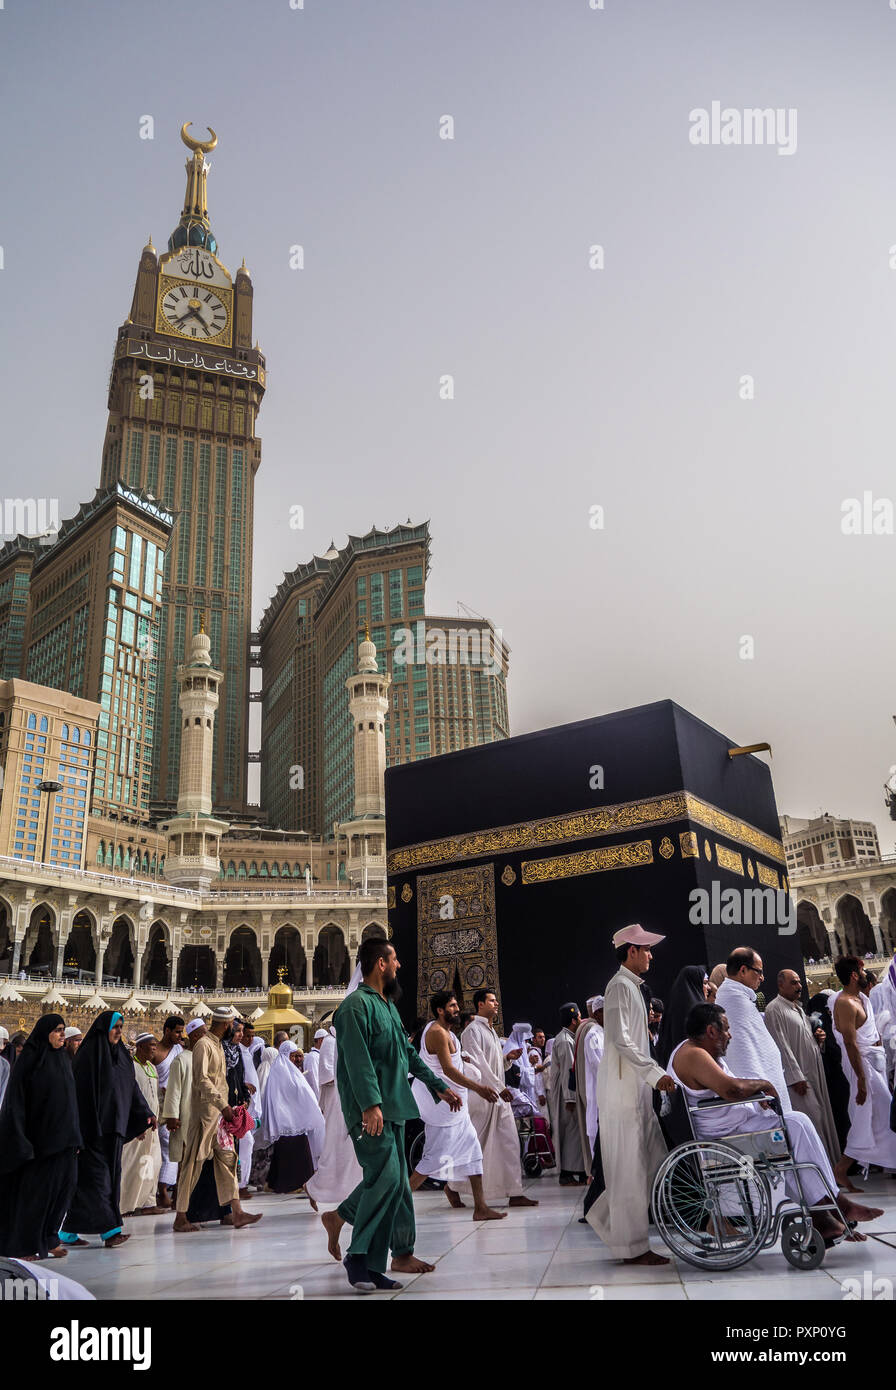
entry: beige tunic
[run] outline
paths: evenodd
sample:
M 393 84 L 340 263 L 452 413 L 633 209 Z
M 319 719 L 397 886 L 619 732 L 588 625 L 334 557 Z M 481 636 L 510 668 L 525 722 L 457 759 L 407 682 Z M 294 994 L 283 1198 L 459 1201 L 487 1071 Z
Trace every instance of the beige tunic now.
M 819 1047 L 815 1040 L 811 1025 L 799 1003 L 790 1001 L 779 995 L 768 1004 L 763 1016 L 767 1028 L 780 1052 L 791 1105 L 811 1120 L 832 1164 L 836 1164 L 841 1154 Z M 804 1080 L 810 1089 L 802 1097 L 792 1088 Z
M 147 1206 L 154 1206 L 158 1179 L 162 1158 L 159 1136 L 156 1130 L 148 1128 L 145 1133 L 125 1144 L 122 1153 L 122 1167 L 120 1205 L 122 1213 L 139 1210 Z M 158 1084 L 155 1068 L 150 1065 L 148 1072 L 136 1059 L 134 1065 L 137 1083 L 153 1114 L 157 1116 L 159 1111 Z
M 167 1084 L 162 1106 L 162 1120 L 180 1120 L 180 1127 L 169 1135 L 169 1157 L 172 1162 L 179 1164 L 183 1158 L 191 1113 L 192 1055 L 189 1049 L 184 1049 L 175 1059 L 169 1070 Z
M 221 1042 L 211 1033 L 207 1033 L 196 1042 L 192 1050 L 191 1114 L 178 1181 L 177 1210 L 185 1212 L 205 1160 L 214 1158 L 215 1180 L 219 1203 L 225 1205 L 237 1199 L 236 1168 L 236 1153 L 234 1149 L 222 1149 L 217 1142 L 218 1127 L 222 1112 L 228 1105 L 225 1058 Z

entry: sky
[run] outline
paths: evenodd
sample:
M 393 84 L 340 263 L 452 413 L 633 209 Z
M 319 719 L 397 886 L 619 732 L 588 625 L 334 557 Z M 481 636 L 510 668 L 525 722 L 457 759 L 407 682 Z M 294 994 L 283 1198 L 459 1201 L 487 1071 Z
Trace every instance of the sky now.
M 179 217 L 185 182 L 181 122 L 217 130 L 207 193 L 220 257 L 234 274 L 244 256 L 254 283 L 255 331 L 269 367 L 255 496 L 254 621 L 259 619 L 285 571 L 371 527 L 429 519 L 433 538 L 427 612 L 456 614 L 459 600 L 499 625 L 511 649 L 509 704 L 514 734 L 670 697 L 742 744 L 768 740 L 779 811 L 796 816 L 832 813 L 877 821 L 884 853 L 895 848 L 881 788 L 896 755 L 892 533 L 843 534 L 847 499 L 892 500 L 896 305 L 896 13 L 880 0 L 765 0 L 746 6 L 691 0 L 499 0 L 217 0 L 76 3 L 6 0 L 0 14 L 0 141 L 3 359 L 4 495 L 37 489 L 69 516 L 98 486 L 110 357 L 148 234 L 162 250 Z M 768 107 L 782 115 L 774 143 L 694 143 L 713 101 L 729 113 Z M 290 529 L 292 506 L 304 508 L 304 530 Z M 290 268 L 292 247 L 303 247 L 304 270 Z

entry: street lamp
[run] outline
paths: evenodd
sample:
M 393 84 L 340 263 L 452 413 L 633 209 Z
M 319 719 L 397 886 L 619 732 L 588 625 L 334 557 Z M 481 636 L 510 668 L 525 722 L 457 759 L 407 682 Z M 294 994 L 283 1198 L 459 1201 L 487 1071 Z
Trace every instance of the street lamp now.
M 48 799 L 43 838 L 42 863 L 46 863 L 47 838 L 52 806 L 51 795 L 61 790 L 63 785 L 60 781 L 44 780 L 38 784 L 39 792 L 48 794 Z

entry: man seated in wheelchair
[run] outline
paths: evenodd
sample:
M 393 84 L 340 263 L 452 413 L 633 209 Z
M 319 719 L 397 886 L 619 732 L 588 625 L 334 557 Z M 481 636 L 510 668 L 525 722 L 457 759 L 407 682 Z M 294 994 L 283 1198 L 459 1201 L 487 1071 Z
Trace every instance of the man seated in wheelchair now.
M 713 1107 L 702 1111 L 693 1109 L 699 1101 L 719 1099 L 742 1103 L 758 1091 L 777 1097 L 776 1090 L 767 1078 L 735 1078 L 723 1058 L 731 1038 L 727 1016 L 717 1004 L 695 1004 L 686 1020 L 686 1039 L 673 1050 L 666 1069 L 682 1090 L 691 1112 L 691 1118 L 697 1140 L 719 1140 L 770 1131 L 753 1152 L 765 1152 L 771 1159 L 782 1159 L 782 1171 L 788 1196 L 799 1203 L 801 1194 L 783 1142 L 782 1128 L 786 1127 L 794 1162 L 815 1165 L 800 1170 L 799 1179 L 816 1228 L 827 1241 L 843 1234 L 844 1225 L 831 1210 L 831 1194 L 837 1195 L 837 1187 L 826 1151 L 809 1117 L 795 1111 L 783 1119 L 765 1102 Z M 881 1215 L 883 1210 L 859 1205 L 842 1193 L 836 1196 L 839 1208 L 848 1223 L 872 1220 Z M 866 1241 L 864 1234 L 850 1230 L 847 1240 Z M 822 1204 L 829 1210 L 817 1210 Z

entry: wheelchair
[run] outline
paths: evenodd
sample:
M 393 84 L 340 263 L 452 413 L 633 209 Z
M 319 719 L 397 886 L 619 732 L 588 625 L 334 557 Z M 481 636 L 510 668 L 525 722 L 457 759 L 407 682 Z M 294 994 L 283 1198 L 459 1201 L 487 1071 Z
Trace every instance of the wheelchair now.
M 651 1204 L 655 1227 L 672 1253 L 699 1268 L 716 1271 L 732 1270 L 746 1263 L 760 1251 L 775 1246 L 780 1236 L 783 1256 L 794 1269 L 808 1272 L 822 1265 L 827 1245 L 838 1243 L 855 1223 L 847 1222 L 826 1179 L 816 1164 L 796 1161 L 778 1099 L 760 1092 L 744 1101 L 701 1100 L 693 1104 L 680 1091 L 675 1096 L 685 1110 L 693 1139 L 674 1148 L 662 1163 L 654 1181 Z M 709 1138 L 698 1138 L 695 1116 L 709 1109 L 767 1101 L 771 1115 L 768 1129 Z M 833 1212 L 844 1224 L 844 1234 L 826 1241 L 813 1225 L 810 1207 L 803 1190 L 801 1173 L 808 1169 L 820 1176 L 830 1199 L 815 1209 Z M 776 1190 L 792 1174 L 800 1195 L 798 1203 L 782 1192 L 781 1201 L 776 1199 Z

